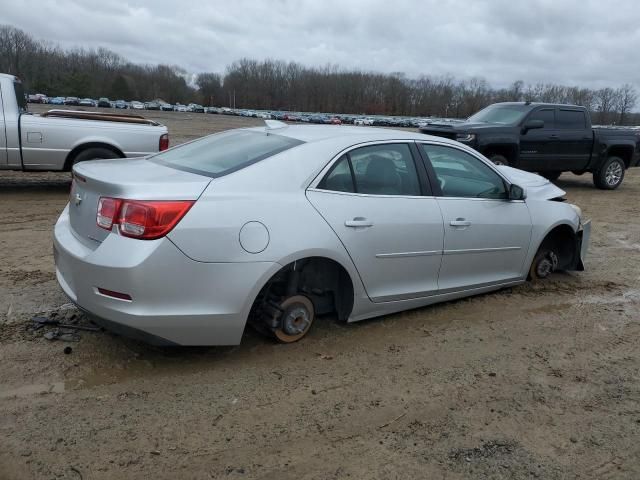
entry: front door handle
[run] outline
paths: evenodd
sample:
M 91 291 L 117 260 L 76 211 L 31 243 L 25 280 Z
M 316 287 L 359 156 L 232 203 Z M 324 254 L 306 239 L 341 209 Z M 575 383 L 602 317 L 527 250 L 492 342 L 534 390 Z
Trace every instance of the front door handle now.
M 471 222 L 463 218 L 458 218 L 455 220 L 450 221 L 450 225 L 456 227 L 467 227 L 471 225 Z
M 345 226 L 348 227 L 356 228 L 361 227 L 369 227 L 373 226 L 373 222 L 363 217 L 355 217 L 351 220 L 349 220 L 345 221 Z
M 558 139 L 558 135 L 553 134 L 549 136 L 549 139 Z

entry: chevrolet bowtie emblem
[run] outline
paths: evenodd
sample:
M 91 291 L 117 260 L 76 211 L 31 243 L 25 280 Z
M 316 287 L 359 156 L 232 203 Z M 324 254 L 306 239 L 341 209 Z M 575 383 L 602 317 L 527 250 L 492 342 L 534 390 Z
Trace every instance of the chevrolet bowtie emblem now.
M 82 201 L 82 196 L 81 198 L 80 194 L 76 193 L 74 197 L 74 203 L 77 207 Z

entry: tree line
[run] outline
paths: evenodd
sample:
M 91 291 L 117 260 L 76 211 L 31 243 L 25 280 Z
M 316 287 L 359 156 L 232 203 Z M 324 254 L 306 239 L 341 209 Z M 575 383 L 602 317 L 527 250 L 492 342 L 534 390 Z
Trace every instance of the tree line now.
M 13 74 L 22 78 L 29 92 L 60 96 L 148 100 L 159 98 L 171 103 L 195 102 L 210 105 L 243 108 L 319 112 L 465 118 L 489 104 L 504 101 L 536 101 L 582 105 L 593 112 L 594 122 L 602 124 L 640 124 L 640 114 L 633 113 L 637 100 L 637 92 L 631 84 L 596 89 L 547 83 L 527 84 L 520 79 L 505 88 L 493 88 L 482 76 L 460 80 L 448 75 L 442 76 L 423 75 L 417 78 L 409 78 L 402 72 L 387 74 L 341 68 L 337 66 L 309 67 L 298 63 L 272 60 L 241 59 L 229 65 L 224 73 L 201 73 L 192 81 L 185 70 L 175 65 L 138 65 L 107 49 L 65 49 L 37 39 L 23 31 L 7 25 L 0 27 L 0 72 Z

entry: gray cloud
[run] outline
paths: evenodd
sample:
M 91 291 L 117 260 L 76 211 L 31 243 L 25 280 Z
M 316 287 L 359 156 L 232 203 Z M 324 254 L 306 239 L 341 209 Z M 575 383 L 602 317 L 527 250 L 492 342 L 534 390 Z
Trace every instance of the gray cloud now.
M 504 86 L 520 78 L 528 83 L 551 82 L 590 87 L 615 86 L 628 82 L 640 87 L 640 75 L 635 64 L 636 46 L 640 44 L 640 21 L 635 0 L 619 0 L 613 5 L 606 2 L 587 0 L 531 0 L 524 2 L 505 0 L 466 1 L 450 0 L 272 0 L 268 1 L 154 0 L 125 1 L 117 0 L 0 0 L 1 21 L 64 47 L 108 48 L 135 62 L 178 64 L 190 72 L 213 71 L 223 72 L 226 65 L 242 57 L 279 59 L 311 65 L 337 64 L 343 67 L 386 72 L 404 72 L 409 76 L 450 74 L 459 78 L 477 76 L 484 77 L 495 86 Z

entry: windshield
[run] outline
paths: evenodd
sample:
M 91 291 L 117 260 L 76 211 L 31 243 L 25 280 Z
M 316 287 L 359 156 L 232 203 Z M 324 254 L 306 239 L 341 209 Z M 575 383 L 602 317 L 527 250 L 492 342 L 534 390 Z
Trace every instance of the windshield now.
M 16 97 L 17 104 L 20 112 L 27 112 L 27 102 L 25 97 L 24 90 L 22 83 L 18 81 L 14 81 L 14 90 Z
M 501 124 L 514 124 L 521 120 L 529 110 L 520 105 L 491 105 L 468 118 L 468 122 L 494 123 Z
M 247 166 L 296 146 L 305 142 L 287 137 L 255 131 L 239 130 L 234 130 L 208 136 L 204 138 L 166 151 L 153 156 L 149 160 L 178 169 L 212 177 L 219 177 L 241 169 Z

